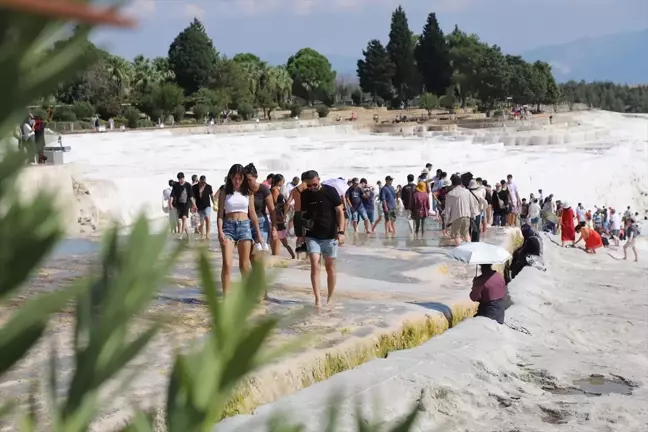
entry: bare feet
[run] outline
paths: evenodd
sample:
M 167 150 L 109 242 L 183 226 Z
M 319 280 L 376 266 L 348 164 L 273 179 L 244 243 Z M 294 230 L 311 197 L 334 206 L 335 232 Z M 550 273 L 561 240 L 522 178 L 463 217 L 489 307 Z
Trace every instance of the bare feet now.
M 318 296 L 316 296 L 315 299 L 315 306 L 316 308 L 320 308 L 321 304 L 321 298 Z

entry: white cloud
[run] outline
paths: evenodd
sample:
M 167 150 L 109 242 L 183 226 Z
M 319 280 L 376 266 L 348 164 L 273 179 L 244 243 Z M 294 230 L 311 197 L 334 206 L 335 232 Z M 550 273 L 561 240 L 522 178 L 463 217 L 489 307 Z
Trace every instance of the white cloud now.
M 187 3 L 183 5 L 183 13 L 187 18 L 191 19 L 195 18 L 200 19 L 204 18 L 206 12 L 204 8 L 194 3 Z
M 130 17 L 139 19 L 143 19 L 152 16 L 156 11 L 157 5 L 155 0 L 133 0 L 126 5 L 122 10 L 123 14 Z

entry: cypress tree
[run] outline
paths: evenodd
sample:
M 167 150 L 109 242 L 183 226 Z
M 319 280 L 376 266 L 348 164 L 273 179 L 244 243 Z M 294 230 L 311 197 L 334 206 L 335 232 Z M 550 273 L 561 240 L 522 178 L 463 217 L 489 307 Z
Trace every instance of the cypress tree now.
M 392 14 L 391 28 L 387 47 L 387 51 L 394 67 L 394 73 L 392 79 L 392 83 L 398 97 L 398 101 L 407 104 L 408 100 L 416 96 L 418 92 L 417 83 L 418 79 L 414 56 L 414 42 L 413 37 L 408 25 L 408 21 L 404 10 L 399 6 Z
M 185 94 L 192 94 L 202 87 L 206 86 L 209 82 L 218 58 L 218 55 L 213 45 L 212 41 L 206 33 L 204 26 L 198 19 L 194 19 L 192 23 L 180 33 L 178 35 L 171 44 L 168 52 L 169 66 L 174 73 L 178 84 L 185 90 Z
M 439 96 L 445 94 L 446 90 L 450 85 L 453 71 L 450 61 L 450 55 L 449 48 L 443 33 L 438 23 L 435 13 L 430 13 L 415 50 L 415 56 L 417 68 L 427 92 L 433 93 Z
M 368 42 L 367 49 L 363 51 L 364 59 L 358 60 L 357 74 L 360 82 L 360 86 L 365 93 L 370 93 L 373 97 L 375 103 L 379 97 L 386 101 L 391 101 L 393 93 L 391 80 L 393 73 L 393 66 L 386 50 L 383 46 L 380 41 L 375 39 Z

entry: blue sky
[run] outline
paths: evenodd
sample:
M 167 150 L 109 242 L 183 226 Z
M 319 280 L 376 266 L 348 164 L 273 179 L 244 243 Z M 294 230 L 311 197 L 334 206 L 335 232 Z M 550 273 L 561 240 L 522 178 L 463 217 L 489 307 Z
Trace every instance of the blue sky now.
M 126 8 L 126 13 L 136 18 L 139 24 L 136 30 L 100 31 L 93 36 L 95 41 L 112 52 L 130 58 L 140 54 L 151 57 L 167 54 L 169 45 L 177 34 L 196 16 L 203 22 L 218 51 L 231 56 L 239 52 L 252 52 L 271 62 L 281 62 L 298 49 L 309 46 L 333 58 L 332 63 L 358 58 L 369 39 L 387 40 L 391 11 L 400 4 L 405 8 L 412 31 L 420 32 L 428 13 L 435 11 L 444 31 L 450 31 L 456 23 L 465 31 L 477 33 L 486 42 L 499 44 L 506 52 L 519 53 L 540 46 L 558 44 L 585 37 L 592 37 L 640 29 L 648 27 L 648 0 L 401 0 L 133 0 Z

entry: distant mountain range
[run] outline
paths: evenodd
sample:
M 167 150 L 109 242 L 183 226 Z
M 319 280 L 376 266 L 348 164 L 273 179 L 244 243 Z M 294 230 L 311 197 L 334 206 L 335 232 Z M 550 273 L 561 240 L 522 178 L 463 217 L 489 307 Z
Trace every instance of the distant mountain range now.
M 521 53 L 522 57 L 529 61 L 539 60 L 548 62 L 552 65 L 555 78 L 559 82 L 565 82 L 569 80 L 602 81 L 611 81 L 621 84 L 648 84 L 648 29 L 644 30 L 610 35 L 593 38 L 584 38 L 563 44 L 541 47 Z M 334 68 L 341 75 L 350 79 L 356 80 L 357 61 L 361 54 L 357 57 L 325 53 Z M 284 64 L 292 53 L 268 53 L 262 57 L 273 64 Z
M 593 38 L 585 38 L 564 44 L 541 47 L 522 53 L 522 57 L 529 61 L 541 60 L 550 63 L 557 81 L 564 82 L 569 80 L 602 81 L 611 81 L 622 84 L 648 84 L 648 28 L 646 30 L 609 35 Z

